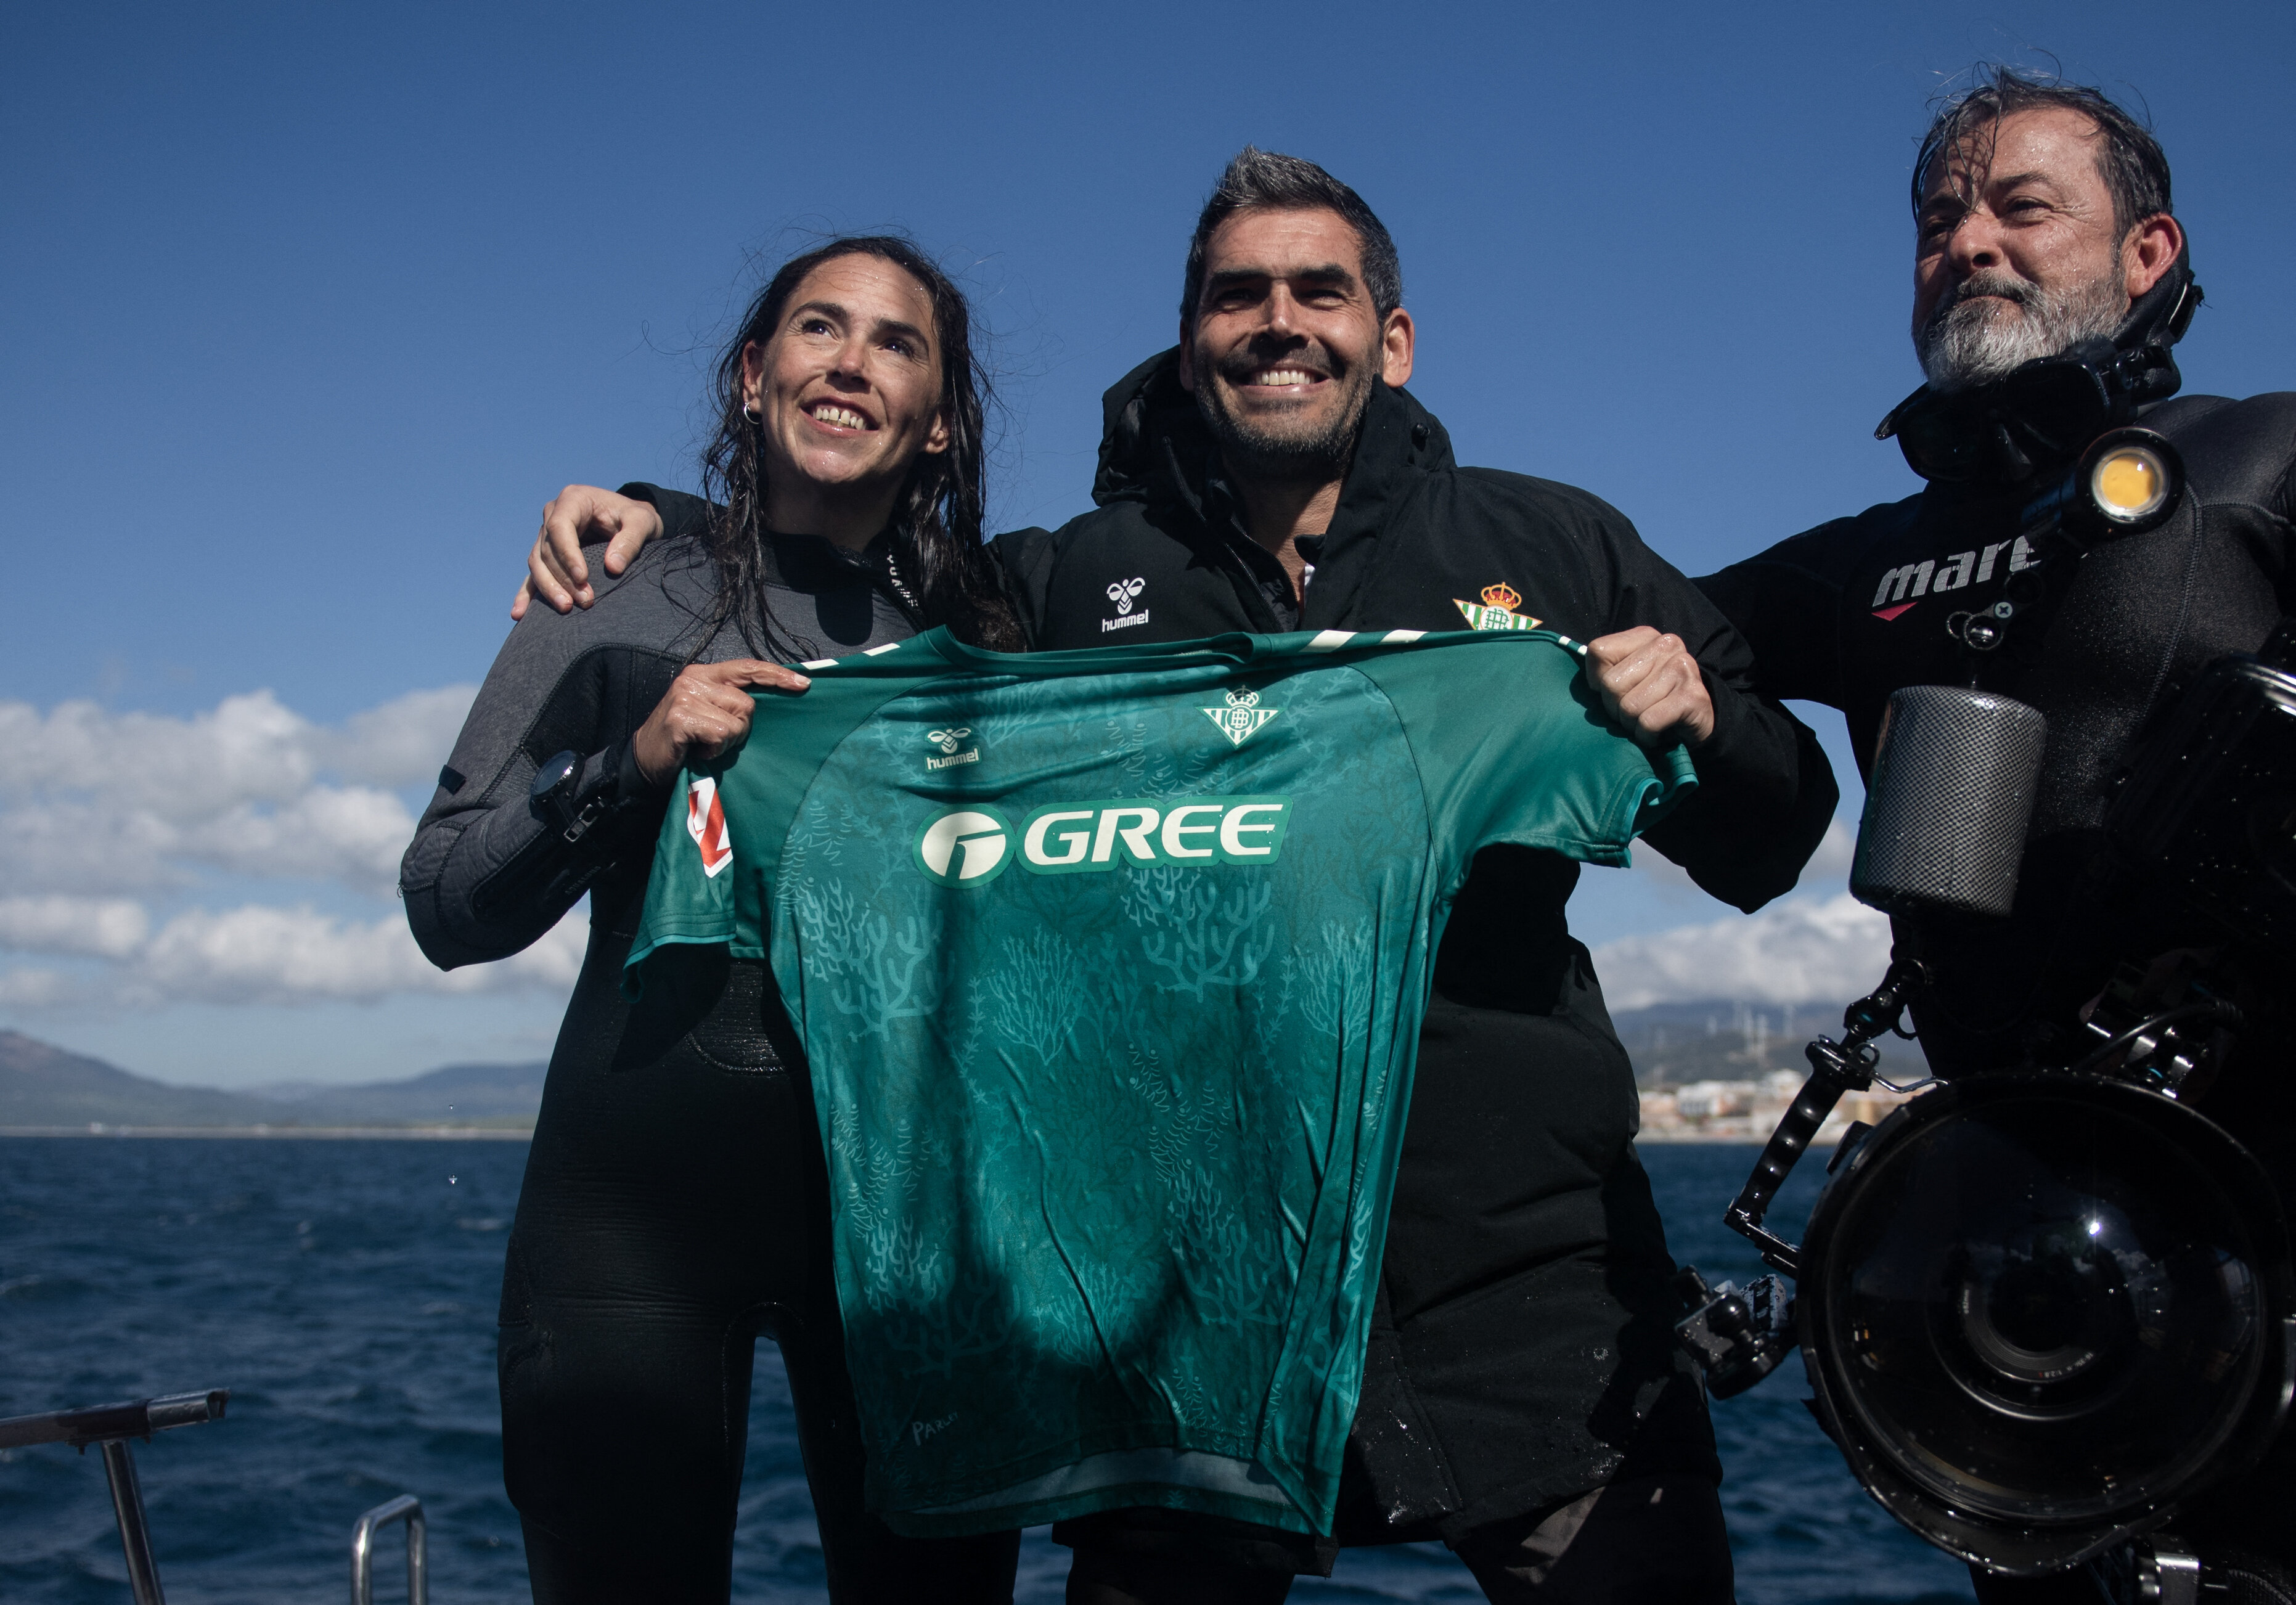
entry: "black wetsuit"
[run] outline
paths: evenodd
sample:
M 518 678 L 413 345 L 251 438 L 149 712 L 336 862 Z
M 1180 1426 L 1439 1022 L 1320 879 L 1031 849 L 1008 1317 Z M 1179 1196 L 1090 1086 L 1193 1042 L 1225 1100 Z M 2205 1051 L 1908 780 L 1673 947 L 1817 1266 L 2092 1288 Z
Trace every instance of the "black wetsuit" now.
M 2132 757 L 2197 673 L 2222 655 L 2254 651 L 2296 603 L 2289 536 L 2296 513 L 2296 393 L 2240 399 L 2185 396 L 2150 407 L 2141 422 L 2177 444 L 2190 482 L 2179 511 L 2152 532 L 2099 543 L 2046 581 L 2041 612 L 2015 625 L 1983 683 L 2039 708 L 2048 720 L 2046 752 L 2013 911 L 2007 920 L 1902 915 L 1893 921 L 1899 950 L 1930 962 L 1939 979 L 1912 1010 L 1930 1064 L 1945 1076 L 2015 1065 L 2030 1053 L 2059 1063 L 2078 1033 L 2077 1009 L 2107 986 L 2118 963 L 2222 939 L 2117 873 L 2103 832 L 2108 809 Z M 1776 695 L 1820 701 L 1844 712 L 1861 769 L 1868 768 L 1888 695 L 1908 684 L 1961 684 L 1966 659 L 1945 629 L 1948 616 L 1994 602 L 2025 553 L 2017 542 L 2019 511 L 2035 491 L 2024 486 L 1931 487 L 1918 495 L 1821 526 L 1697 582 L 1754 645 L 1761 685 Z M 2286 1199 L 2296 1198 L 2296 1034 L 2284 973 L 2266 971 L 2250 997 L 2251 1027 L 2225 1073 L 2198 1105 L 2259 1154 Z M 2296 1470 L 2285 1437 L 2263 1473 L 2210 1494 L 2177 1529 L 2192 1541 L 2219 1535 L 2296 1560 L 2285 1512 Z M 1987 1599 L 2046 1598 L 2036 1586 L 1982 1580 Z
M 508 1252 L 502 1303 L 500 1362 L 506 1485 L 522 1519 L 536 1598 L 543 1602 L 720 1601 L 726 1600 L 756 1337 L 781 1343 L 833 1598 L 840 1601 L 1010 1601 L 1018 1535 L 933 1542 L 900 1539 L 864 1511 L 860 1445 L 828 1259 L 827 1191 L 808 1075 L 765 968 L 693 952 L 635 1009 L 619 990 L 668 790 L 645 785 L 629 757 L 629 739 L 685 664 L 751 655 L 732 628 L 704 643 L 714 592 L 713 571 L 690 536 L 650 545 L 619 580 L 601 580 L 595 607 L 562 617 L 538 606 L 513 630 L 485 682 L 402 867 L 401 886 L 414 932 L 432 961 L 448 968 L 514 954 L 547 931 L 586 888 L 592 900 L 589 948 L 554 1053 Z M 813 537 L 775 537 L 767 581 L 772 615 L 800 657 L 838 655 L 907 637 L 917 626 L 877 546 L 855 559 Z M 578 800 L 601 805 L 599 821 L 573 843 L 529 804 L 537 766 L 568 749 L 583 756 Z

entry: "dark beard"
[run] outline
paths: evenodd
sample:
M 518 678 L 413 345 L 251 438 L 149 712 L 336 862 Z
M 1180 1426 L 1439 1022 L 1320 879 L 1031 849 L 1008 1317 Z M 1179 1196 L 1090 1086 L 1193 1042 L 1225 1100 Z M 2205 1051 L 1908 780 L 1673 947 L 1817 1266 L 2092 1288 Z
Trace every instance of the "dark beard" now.
M 1204 381 L 1194 388 L 1198 408 L 1231 473 L 1289 482 L 1324 483 L 1346 474 L 1369 402 L 1372 371 L 1367 364 L 1356 364 L 1343 382 L 1349 388 L 1344 404 L 1328 425 L 1307 434 L 1273 433 L 1226 411 L 1218 385 Z

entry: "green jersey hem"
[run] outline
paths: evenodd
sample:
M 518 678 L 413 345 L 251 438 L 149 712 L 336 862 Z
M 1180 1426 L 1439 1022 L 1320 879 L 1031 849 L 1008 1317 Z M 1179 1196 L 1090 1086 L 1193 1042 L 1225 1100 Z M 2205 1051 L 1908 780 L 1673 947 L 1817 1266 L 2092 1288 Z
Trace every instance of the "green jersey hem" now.
M 769 957 L 761 946 L 734 941 L 730 934 L 721 929 L 709 931 L 682 931 L 672 929 L 649 932 L 642 946 L 635 947 L 623 964 L 620 985 L 624 996 L 633 1003 L 643 997 L 644 962 L 660 949 L 674 946 L 725 946 L 733 959 L 763 961 Z
M 884 1511 L 881 1518 L 898 1534 L 920 1537 L 957 1536 L 1073 1519 L 1112 1510 L 1149 1507 L 1225 1518 L 1305 1535 L 1315 1531 L 1308 1521 L 1256 1462 L 1202 1451 L 1133 1448 L 1094 1455 L 1011 1486 L 948 1505 Z

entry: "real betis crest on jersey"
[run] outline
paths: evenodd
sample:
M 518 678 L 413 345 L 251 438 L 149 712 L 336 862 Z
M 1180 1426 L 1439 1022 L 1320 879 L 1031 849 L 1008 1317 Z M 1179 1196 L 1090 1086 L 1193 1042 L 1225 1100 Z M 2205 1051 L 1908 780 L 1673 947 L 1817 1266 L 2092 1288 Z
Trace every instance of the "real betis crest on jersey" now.
M 1230 690 L 1226 692 L 1226 706 L 1201 708 L 1235 746 L 1240 746 L 1281 711 L 1275 708 L 1259 707 L 1259 693 L 1247 690 Z
M 1539 626 L 1541 619 L 1515 612 L 1521 600 L 1520 594 L 1503 581 L 1481 589 L 1480 605 L 1455 598 L 1455 603 L 1474 631 L 1531 630 Z

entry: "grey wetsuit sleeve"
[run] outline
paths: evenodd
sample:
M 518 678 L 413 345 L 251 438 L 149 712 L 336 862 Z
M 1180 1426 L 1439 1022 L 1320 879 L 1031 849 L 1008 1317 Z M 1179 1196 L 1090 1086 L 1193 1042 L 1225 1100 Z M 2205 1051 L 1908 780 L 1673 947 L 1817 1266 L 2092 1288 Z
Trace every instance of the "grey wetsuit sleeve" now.
M 413 933 L 427 956 L 444 969 L 503 958 L 530 946 L 623 857 L 649 855 L 667 791 L 645 785 L 630 756 L 629 739 L 686 662 L 708 594 L 672 540 L 652 545 L 620 578 L 602 588 L 595 606 L 564 616 L 536 607 L 512 630 L 481 688 L 401 865 L 400 887 Z M 575 789 L 577 804 L 596 818 L 577 833 L 530 801 L 530 787 L 542 764 L 570 749 L 581 759 Z

